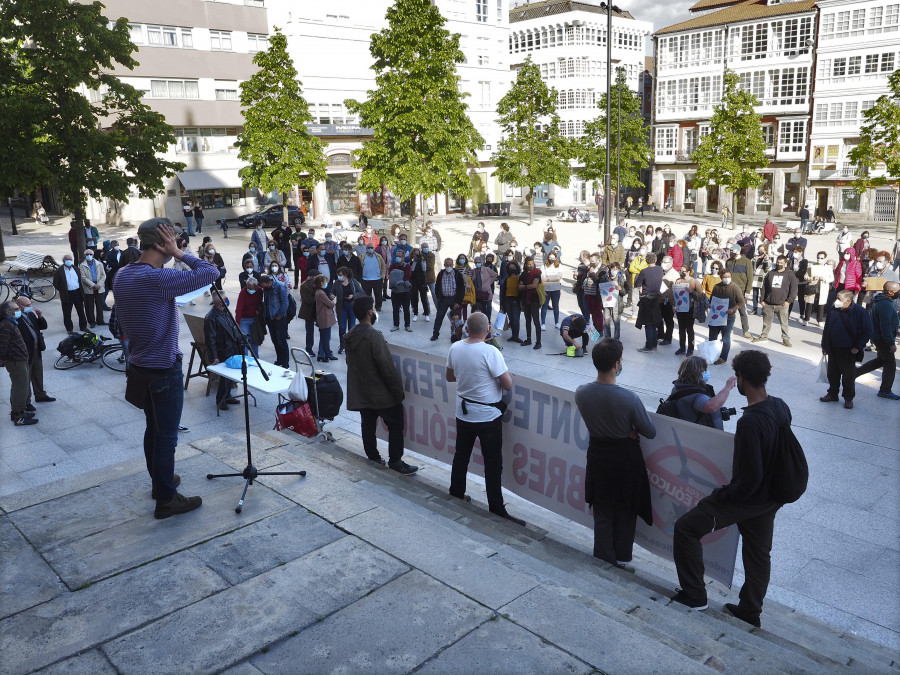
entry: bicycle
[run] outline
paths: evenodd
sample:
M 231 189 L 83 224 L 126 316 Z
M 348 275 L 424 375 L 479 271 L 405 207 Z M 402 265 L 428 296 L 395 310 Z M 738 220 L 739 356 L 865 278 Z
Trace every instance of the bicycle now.
M 56 297 L 58 291 L 53 285 L 51 280 L 43 278 L 29 279 L 27 272 L 23 272 L 22 276 L 5 275 L 0 272 L 0 303 L 8 301 L 11 294 L 13 299 L 23 295 L 37 302 L 48 302 Z
M 103 365 L 117 372 L 125 372 L 127 365 L 122 344 L 103 344 L 112 338 L 89 332 L 79 335 L 72 335 L 62 341 L 57 349 L 62 353 L 54 364 L 54 368 L 60 370 L 67 370 L 85 363 L 93 363 L 99 359 Z

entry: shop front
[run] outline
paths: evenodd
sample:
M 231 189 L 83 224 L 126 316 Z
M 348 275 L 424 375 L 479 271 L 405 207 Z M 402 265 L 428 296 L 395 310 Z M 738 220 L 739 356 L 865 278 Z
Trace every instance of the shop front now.
M 710 182 L 706 189 L 707 198 L 706 207 L 707 212 L 712 213 L 720 213 L 721 209 L 719 199 L 719 186 L 712 182 Z
M 763 213 L 768 214 L 772 210 L 773 188 L 773 173 L 761 173 L 762 183 L 756 190 L 756 200 L 755 209 L 756 213 Z
M 785 172 L 784 177 L 783 208 L 784 213 L 796 214 L 799 208 L 802 183 L 800 171 L 794 172 Z
M 682 205 L 684 211 L 695 211 L 696 207 L 697 191 L 694 184 L 695 174 L 685 174 L 684 179 L 684 193 Z

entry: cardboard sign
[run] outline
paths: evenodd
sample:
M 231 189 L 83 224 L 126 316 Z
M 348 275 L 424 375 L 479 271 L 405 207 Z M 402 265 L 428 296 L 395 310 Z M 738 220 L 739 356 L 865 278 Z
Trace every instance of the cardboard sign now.
M 710 310 L 708 320 L 708 326 L 723 326 L 727 325 L 728 316 L 727 312 L 730 302 L 728 298 L 720 298 L 714 296 L 710 298 Z
M 503 417 L 503 487 L 533 503 L 592 529 L 594 519 L 584 500 L 586 453 L 590 437 L 575 401 L 574 389 L 594 379 L 588 376 L 565 390 L 516 374 L 512 391 L 504 395 L 509 407 Z M 651 527 L 639 520 L 635 543 L 659 556 L 672 561 L 672 538 L 675 521 L 715 488 L 731 481 L 733 434 L 680 420 L 649 413 L 657 432 L 654 439 L 640 439 L 650 482 L 653 523 Z M 445 381 L 446 358 L 389 344 L 404 390 L 404 447 L 448 464 L 452 462 L 456 439 L 455 384 Z M 736 526 L 714 531 L 703 538 L 706 575 L 731 586 L 739 537 Z M 468 470 L 483 476 L 483 459 L 477 443 Z M 387 439 L 387 427 L 379 423 L 378 437 Z
M 603 307 L 617 307 L 619 300 L 619 292 L 616 287 L 616 284 L 610 282 L 598 284 L 598 293 L 602 300 Z
M 690 303 L 689 286 L 685 284 L 676 284 L 673 288 L 674 292 L 675 306 L 675 312 L 690 312 Z
M 865 289 L 868 291 L 883 291 L 886 281 L 886 277 L 867 277 L 863 280 L 865 281 Z

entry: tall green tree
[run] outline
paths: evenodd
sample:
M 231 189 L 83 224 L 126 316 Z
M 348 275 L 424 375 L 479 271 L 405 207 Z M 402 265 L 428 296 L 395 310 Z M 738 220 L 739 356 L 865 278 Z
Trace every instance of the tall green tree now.
M 74 214 L 76 222 L 83 222 L 88 198 L 109 198 L 127 202 L 132 190 L 149 199 L 163 190 L 163 179 L 184 167 L 182 163 L 167 161 L 161 156 L 175 141 L 173 129 L 166 123 L 164 117 L 143 103 L 139 91 L 111 74 L 116 65 L 132 70 L 137 64 L 126 18 L 120 18 L 110 25 L 100 2 L 85 4 L 63 0 L 6 0 L 0 15 L 0 60 L 0 81 L 4 85 L 3 98 L 7 98 L 7 86 L 21 98 L 19 108 L 28 112 L 24 118 L 9 119 L 16 111 L 16 105 L 0 105 L 0 130 L 14 129 L 11 144 L 18 151 L 23 148 L 26 154 L 6 158 L 0 166 L 0 188 L 31 190 L 49 182 L 57 187 L 61 205 Z M 79 226 L 79 251 L 84 251 L 83 228 Z
M 572 144 L 562 135 L 557 107 L 557 90 L 547 87 L 540 76 L 540 72 L 529 56 L 517 74 L 516 80 L 498 106 L 498 122 L 502 129 L 502 139 L 491 159 L 496 167 L 494 175 L 508 185 L 529 188 L 529 226 L 533 221 L 534 186 L 544 183 L 568 185 L 571 173 L 568 160 L 573 156 Z
M 860 129 L 859 143 L 848 155 L 849 160 L 858 167 L 857 176 L 853 183 L 854 188 L 860 193 L 869 189 L 886 186 L 891 188 L 897 194 L 895 210 L 895 237 L 900 239 L 900 68 L 891 74 L 888 81 L 890 93 L 880 96 L 873 107 L 863 112 L 864 122 Z
M 709 134 L 703 138 L 691 158 L 698 166 L 694 185 L 705 188 L 713 183 L 723 186 L 731 196 L 732 228 L 736 221 L 736 192 L 741 189 L 761 187 L 764 178 L 756 171 L 769 163 L 765 153 L 765 144 L 760 115 L 753 109 L 760 104 L 755 96 L 741 87 L 738 74 L 727 69 L 723 79 L 724 88 L 721 103 L 715 107 L 710 124 Z
M 324 154 L 325 142 L 309 133 L 306 123 L 312 120 L 307 101 L 303 97 L 297 71 L 287 51 L 287 39 L 276 26 L 267 50 L 258 52 L 252 61 L 260 68 L 253 76 L 240 85 L 241 103 L 244 108 L 244 127 L 238 141 L 239 158 L 249 163 L 239 172 L 244 187 L 259 187 L 266 193 L 277 191 L 283 195 L 284 221 L 288 221 L 287 193 L 299 182 L 301 174 L 306 173 L 311 183 L 325 181 L 327 164 Z
M 373 139 L 364 142 L 353 165 L 362 169 L 360 188 L 364 191 L 380 191 L 384 186 L 410 203 L 410 223 L 414 220 L 416 196 L 451 190 L 464 198 L 472 193 L 467 168 L 477 164 L 476 151 L 483 146 L 483 140 L 466 113 L 468 107 L 463 100 L 468 94 L 460 92 L 456 66 L 464 61 L 459 34 L 452 34 L 444 28 L 445 20 L 431 0 L 398 0 L 387 11 L 388 26 L 372 36 L 370 50 L 372 56 L 376 87 L 368 92 L 366 101 L 346 100 L 350 112 L 359 114 L 361 125 L 373 129 Z
M 650 165 L 651 151 L 647 137 L 648 131 L 641 114 L 641 98 L 627 86 L 623 72 L 619 69 L 610 93 L 610 173 L 612 185 L 620 187 L 645 187 L 640 178 L 640 171 Z M 604 180 L 606 169 L 606 119 L 607 97 L 604 93 L 597 104 L 600 112 L 597 118 L 586 124 L 584 136 L 575 144 L 578 162 L 584 165 L 577 173 L 586 180 Z M 615 204 L 620 200 L 616 193 Z

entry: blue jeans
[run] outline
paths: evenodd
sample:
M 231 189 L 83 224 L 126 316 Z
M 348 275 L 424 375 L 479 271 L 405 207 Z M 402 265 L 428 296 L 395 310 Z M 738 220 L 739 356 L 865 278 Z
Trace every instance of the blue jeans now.
M 720 358 L 726 361 L 729 354 L 731 342 L 731 334 L 734 326 L 736 314 L 728 315 L 726 326 L 709 326 L 709 341 L 715 341 L 721 333 L 723 346 Z
M 320 327 L 319 330 L 319 339 L 318 358 L 329 358 L 334 356 L 330 346 L 331 332 L 331 328 L 330 326 L 326 328 Z
M 187 232 L 188 236 L 194 236 L 195 234 L 193 227 L 193 220 L 192 216 L 188 216 L 184 219 L 186 220 Z
M 352 311 L 353 303 L 351 302 L 344 302 L 340 313 L 338 317 L 339 338 L 341 347 L 343 344 L 343 340 L 345 333 L 356 325 L 356 318 Z
M 182 413 L 184 389 L 183 382 L 182 363 L 180 359 L 169 369 L 150 369 L 133 366 L 129 366 L 141 374 L 156 380 L 149 385 L 149 393 L 145 407 L 146 427 L 143 441 L 146 464 L 158 502 L 167 503 L 174 498 L 176 491 L 174 479 L 175 450 L 178 438 L 178 428 Z
M 242 318 L 239 323 L 241 331 L 248 337 L 254 355 L 258 358 L 258 346 L 253 341 L 251 337 L 254 318 L 250 317 L 251 318 Z
M 559 323 L 559 303 L 561 294 L 561 290 L 548 290 L 546 293 L 546 299 L 541 309 L 541 323 L 545 324 L 549 306 L 552 302 L 553 306 L 554 320 L 555 323 Z

